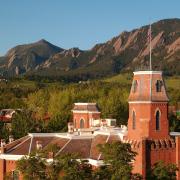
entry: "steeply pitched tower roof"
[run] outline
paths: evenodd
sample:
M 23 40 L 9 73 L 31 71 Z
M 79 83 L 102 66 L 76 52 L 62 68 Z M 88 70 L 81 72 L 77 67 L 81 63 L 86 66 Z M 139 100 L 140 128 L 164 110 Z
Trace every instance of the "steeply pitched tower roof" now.
M 128 101 L 130 102 L 135 101 L 147 101 L 160 102 L 164 102 L 169 100 L 167 95 L 166 93 L 166 89 L 164 81 L 162 76 L 162 72 L 160 71 L 136 71 L 138 72 L 134 72 L 134 77 L 132 85 L 131 90 Z

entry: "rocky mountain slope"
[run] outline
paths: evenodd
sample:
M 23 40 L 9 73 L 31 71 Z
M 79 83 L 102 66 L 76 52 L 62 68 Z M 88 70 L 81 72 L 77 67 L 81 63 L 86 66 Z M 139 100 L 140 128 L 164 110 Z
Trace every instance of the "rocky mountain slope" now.
M 56 46 L 55 46 L 43 39 L 35 43 L 22 45 L 17 46 L 9 50 L 5 56 L 0 58 L 0 70 L 6 74 L 11 75 L 17 75 L 25 73 L 35 69 L 38 69 L 39 65 L 46 61 L 48 59 L 52 56 L 59 52 L 63 51 L 64 50 L 60 48 Z
M 73 48 L 68 50 L 64 50 L 53 45 L 44 40 L 28 45 L 23 45 L 15 47 L 8 52 L 5 57 L 1 57 L 0 62 L 0 71 L 6 74 L 20 74 L 24 73 L 29 76 L 52 76 L 75 80 L 86 79 L 106 76 L 118 73 L 122 71 L 127 71 L 137 69 L 147 69 L 149 65 L 149 50 L 148 33 L 149 25 L 128 32 L 124 31 L 119 35 L 104 43 L 95 45 L 91 50 L 83 51 L 77 48 Z M 180 74 L 180 19 L 165 19 L 152 24 L 152 64 L 154 70 L 162 70 L 169 74 Z

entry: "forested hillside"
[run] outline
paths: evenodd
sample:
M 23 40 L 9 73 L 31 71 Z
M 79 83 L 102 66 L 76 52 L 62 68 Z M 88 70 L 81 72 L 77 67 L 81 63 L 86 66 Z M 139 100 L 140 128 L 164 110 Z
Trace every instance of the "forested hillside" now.
M 67 122 L 71 120 L 71 110 L 74 102 L 97 102 L 103 117 L 108 118 L 113 118 L 117 119 L 117 124 L 127 124 L 128 116 L 128 104 L 127 99 L 129 94 L 132 78 L 132 74 L 122 74 L 108 79 L 89 81 L 84 81 L 77 83 L 65 84 L 61 82 L 53 82 L 49 83 L 41 82 L 29 81 L 21 79 L 11 80 L 7 82 L 1 82 L 0 87 L 0 109 L 7 108 L 17 108 L 23 109 L 23 113 L 15 115 L 15 120 L 12 121 L 12 132 L 7 131 L 6 127 L 0 122 L 1 129 L 0 134 L 1 137 L 8 138 L 8 135 L 12 133 L 16 139 L 30 132 L 57 132 L 66 130 L 67 126 Z M 174 105 L 178 102 L 180 102 L 179 84 L 180 78 L 178 77 L 165 78 L 170 102 L 170 104 Z M 46 121 L 46 117 L 50 117 L 50 119 Z

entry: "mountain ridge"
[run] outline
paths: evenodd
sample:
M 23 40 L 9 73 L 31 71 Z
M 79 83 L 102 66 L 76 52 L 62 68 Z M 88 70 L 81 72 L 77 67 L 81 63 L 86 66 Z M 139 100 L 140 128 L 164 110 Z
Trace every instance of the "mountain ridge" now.
M 81 50 L 78 48 L 63 49 L 56 46 L 43 39 L 31 44 L 17 46 L 8 51 L 5 57 L 1 57 L 0 64 L 0 72 L 6 75 L 15 75 L 24 74 L 28 76 L 43 76 L 58 77 L 82 80 L 107 76 L 124 71 L 131 71 L 143 65 L 147 67 L 149 62 L 149 48 L 148 37 L 147 37 L 149 26 L 148 25 L 129 31 L 124 31 L 117 36 L 114 37 L 104 43 L 97 44 L 88 50 Z M 180 66 L 179 62 L 180 58 L 180 19 L 176 18 L 174 19 L 169 19 L 161 20 L 152 24 L 152 52 L 153 70 L 162 70 L 169 74 L 180 74 Z M 12 53 L 8 52 L 12 52 L 12 49 L 17 51 Z M 11 57 L 7 55 L 11 54 Z

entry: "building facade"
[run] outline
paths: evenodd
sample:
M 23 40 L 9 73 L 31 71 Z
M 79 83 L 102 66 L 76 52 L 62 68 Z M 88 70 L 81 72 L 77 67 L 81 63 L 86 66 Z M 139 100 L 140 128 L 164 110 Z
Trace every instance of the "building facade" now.
M 96 103 L 75 103 L 74 106 L 73 111 L 72 109 L 73 115 L 73 120 L 74 128 L 77 129 L 89 128 L 93 125 L 94 121 L 95 120 L 100 119 L 100 112 L 98 108 Z

